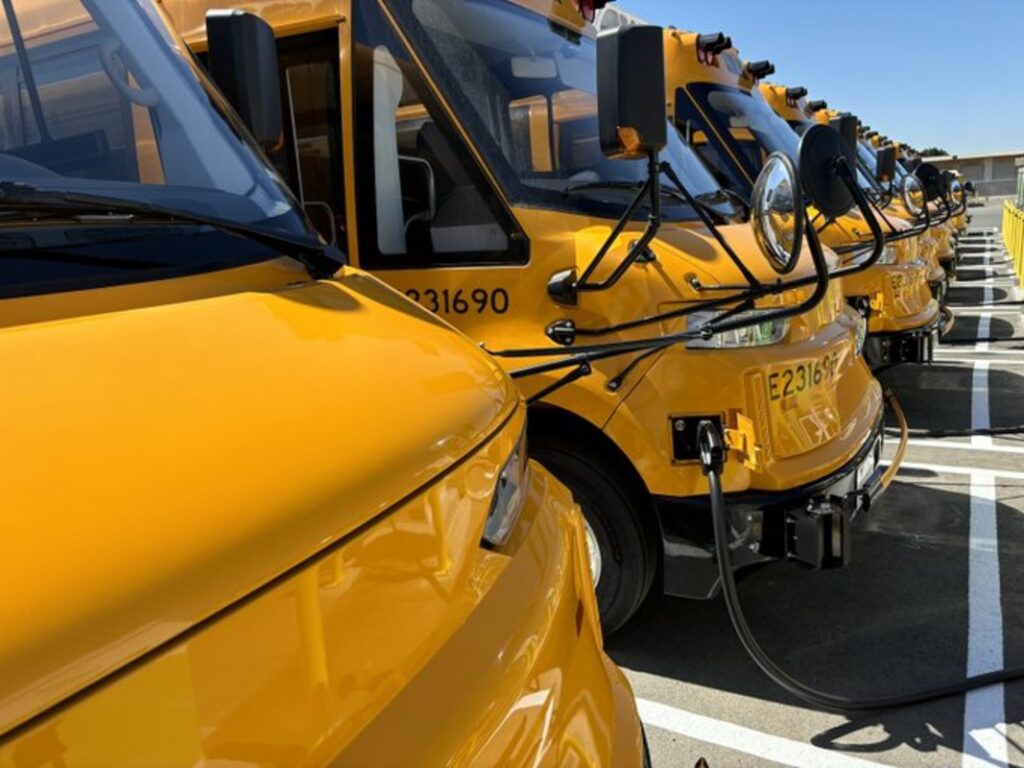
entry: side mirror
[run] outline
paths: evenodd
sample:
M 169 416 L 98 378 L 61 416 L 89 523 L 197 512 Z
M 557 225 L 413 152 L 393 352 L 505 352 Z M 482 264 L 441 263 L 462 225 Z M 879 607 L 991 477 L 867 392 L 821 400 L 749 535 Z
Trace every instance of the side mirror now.
M 923 162 L 915 169 L 914 174 L 920 182 L 923 188 L 927 202 L 931 202 L 942 198 L 945 192 L 946 182 L 941 172 L 936 166 L 930 163 Z
M 803 241 L 805 225 L 803 195 L 797 170 L 792 160 L 784 153 L 773 153 L 768 157 L 753 187 L 750 204 L 750 222 L 759 246 L 776 272 L 780 274 L 787 274 L 793 271 L 799 260 Z
M 667 143 L 666 95 L 662 28 L 654 26 L 627 26 L 601 32 L 597 39 L 597 78 L 599 133 L 602 151 L 610 158 L 619 159 L 649 158 L 655 156 Z
M 210 75 L 263 148 L 272 149 L 280 145 L 283 139 L 282 109 L 278 75 L 278 62 L 275 39 L 271 27 L 256 15 L 238 10 L 210 10 L 205 18 L 208 44 L 208 64 Z
M 858 129 L 859 121 L 854 115 L 844 114 L 829 120 L 829 126 L 837 132 L 842 139 L 843 151 L 849 165 L 853 169 L 856 164 L 856 150 L 858 139 Z
M 919 216 L 924 212 L 925 206 L 925 194 L 923 186 L 917 177 L 913 174 L 907 174 L 903 179 L 900 185 L 900 196 L 905 209 L 913 216 Z
M 891 145 L 887 145 L 877 150 L 876 155 L 876 180 L 882 184 L 888 184 L 895 178 L 896 170 L 896 149 Z
M 809 126 L 801 138 L 798 151 L 799 173 L 803 189 L 813 205 L 826 217 L 832 219 L 845 215 L 854 205 L 853 195 L 846 184 L 836 171 L 835 165 L 837 158 L 848 158 L 850 148 L 837 131 L 820 124 Z

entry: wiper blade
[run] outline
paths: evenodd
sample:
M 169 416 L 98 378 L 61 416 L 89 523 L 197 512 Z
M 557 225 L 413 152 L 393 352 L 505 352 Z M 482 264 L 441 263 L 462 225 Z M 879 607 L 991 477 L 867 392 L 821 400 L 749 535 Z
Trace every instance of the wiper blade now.
M 570 194 L 581 191 L 620 190 L 638 192 L 646 183 L 642 181 L 595 181 L 591 182 L 583 182 L 565 187 L 564 194 Z M 681 192 L 673 186 L 662 184 L 660 188 L 662 196 L 672 198 L 686 205 L 690 204 Z
M 74 215 L 105 213 L 112 214 L 126 214 L 171 222 L 175 221 L 214 228 L 229 234 L 245 238 L 272 248 L 302 263 L 313 279 L 321 279 L 329 277 L 348 261 L 338 247 L 323 244 L 316 240 L 308 240 L 246 224 L 148 203 L 85 193 L 42 190 L 24 182 L 0 182 L 0 209 L 58 212 Z

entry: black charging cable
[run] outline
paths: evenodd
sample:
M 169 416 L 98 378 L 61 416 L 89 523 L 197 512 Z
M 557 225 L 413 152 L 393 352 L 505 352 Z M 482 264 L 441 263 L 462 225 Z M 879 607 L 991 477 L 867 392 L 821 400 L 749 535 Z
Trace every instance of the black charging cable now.
M 880 710 L 897 708 L 949 697 L 987 686 L 1024 678 L 1024 667 L 1011 668 L 969 677 L 956 682 L 906 693 L 859 700 L 817 690 L 795 679 L 774 663 L 757 642 L 747 623 L 740 602 L 732 569 L 728 541 L 726 504 L 721 479 L 726 454 L 722 436 L 711 421 L 701 421 L 697 433 L 703 471 L 708 480 L 711 501 L 715 551 L 722 591 L 731 621 L 743 647 L 758 667 L 774 682 L 795 697 L 816 707 L 843 712 Z

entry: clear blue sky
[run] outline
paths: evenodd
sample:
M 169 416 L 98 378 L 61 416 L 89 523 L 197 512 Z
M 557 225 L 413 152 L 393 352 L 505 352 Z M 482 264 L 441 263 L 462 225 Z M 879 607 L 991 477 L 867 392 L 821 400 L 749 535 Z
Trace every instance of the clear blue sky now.
M 825 98 L 832 107 L 853 112 L 874 128 L 917 147 L 938 146 L 956 154 L 1024 149 L 1024 0 L 862 0 L 853 3 L 834 0 L 620 0 L 616 5 L 653 23 L 702 32 L 723 31 L 730 35 L 745 59 L 769 59 L 775 63 L 778 71 L 772 79 L 784 84 L 806 86 L 812 98 Z

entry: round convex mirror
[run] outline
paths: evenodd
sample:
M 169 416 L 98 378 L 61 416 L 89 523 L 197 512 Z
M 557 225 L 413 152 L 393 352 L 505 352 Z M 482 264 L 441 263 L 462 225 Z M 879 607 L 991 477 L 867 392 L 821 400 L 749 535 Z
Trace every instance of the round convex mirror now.
M 960 207 L 963 203 L 965 194 L 963 186 L 959 179 L 954 177 L 950 182 L 949 193 L 951 202 L 954 207 Z
M 925 203 L 925 195 L 923 186 L 917 177 L 912 174 L 908 174 L 903 179 L 900 185 L 900 195 L 905 209 L 913 216 L 918 216 L 923 212 Z
M 804 232 L 804 216 L 803 197 L 795 166 L 789 157 L 780 153 L 770 155 L 756 181 L 752 192 L 750 220 L 758 243 L 774 270 L 780 274 L 787 274 L 796 267 L 801 250 Z

